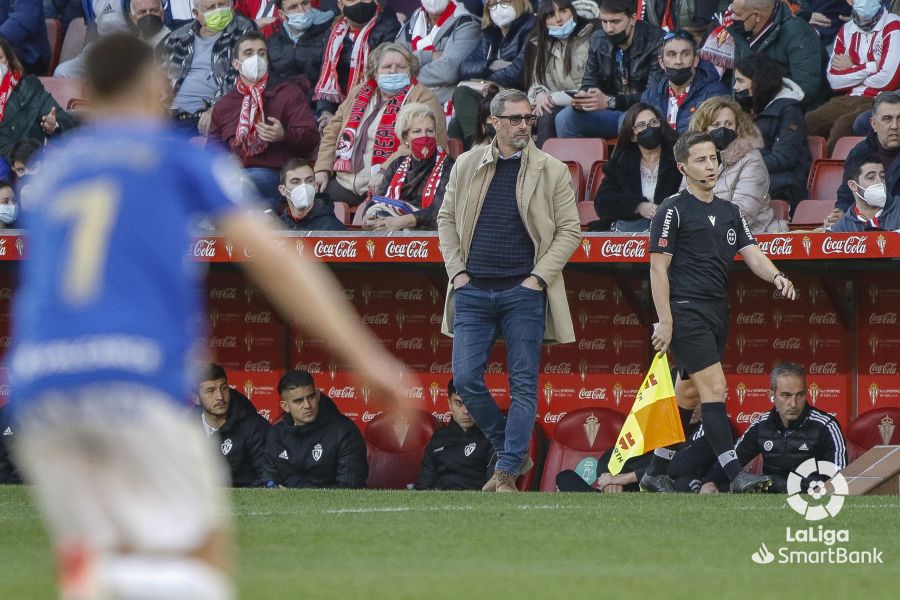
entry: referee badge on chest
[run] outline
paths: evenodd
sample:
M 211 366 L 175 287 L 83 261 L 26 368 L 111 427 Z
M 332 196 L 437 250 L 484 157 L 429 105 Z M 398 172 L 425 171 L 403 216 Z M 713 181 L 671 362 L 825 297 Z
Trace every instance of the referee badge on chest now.
M 727 231 L 727 233 L 726 238 L 729 245 L 735 246 L 736 242 L 736 231 L 732 228 Z

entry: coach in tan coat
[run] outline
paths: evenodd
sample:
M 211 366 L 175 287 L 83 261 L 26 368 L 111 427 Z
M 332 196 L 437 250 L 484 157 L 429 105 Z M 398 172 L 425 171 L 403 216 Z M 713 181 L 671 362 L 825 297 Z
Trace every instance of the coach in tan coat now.
M 572 342 L 575 338 L 561 270 L 581 241 L 580 224 L 570 177 L 566 165 L 539 150 L 531 141 L 532 111 L 524 92 L 505 89 L 491 101 L 491 120 L 498 135 L 488 147 L 475 149 L 460 156 L 453 167 L 438 218 L 440 244 L 450 281 L 442 331 L 454 337 L 452 366 L 455 386 L 468 410 L 499 455 L 494 474 L 484 490 L 514 491 L 517 476 L 532 466 L 525 455 L 536 414 L 541 345 L 543 341 Z M 511 402 L 508 418 L 502 415 L 484 381 L 485 364 L 498 337 L 506 343 Z

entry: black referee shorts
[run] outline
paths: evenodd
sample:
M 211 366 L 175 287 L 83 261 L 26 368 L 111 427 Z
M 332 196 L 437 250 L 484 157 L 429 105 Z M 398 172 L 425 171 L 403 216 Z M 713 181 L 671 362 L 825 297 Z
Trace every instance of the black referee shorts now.
M 722 361 L 726 347 L 729 324 L 729 306 L 727 302 L 673 299 L 670 304 L 673 317 L 673 333 L 670 348 L 678 369 L 684 380 L 691 374 L 700 371 Z

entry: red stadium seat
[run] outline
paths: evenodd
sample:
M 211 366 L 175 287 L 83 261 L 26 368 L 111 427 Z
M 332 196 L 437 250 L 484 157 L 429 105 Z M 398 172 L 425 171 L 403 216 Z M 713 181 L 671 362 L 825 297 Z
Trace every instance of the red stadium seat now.
M 788 202 L 781 200 L 771 200 L 770 204 L 773 209 L 774 213 L 774 218 L 779 220 L 790 221 L 789 209 L 790 209 Z
M 52 74 L 59 62 L 63 40 L 62 33 L 62 25 L 59 19 L 45 19 L 45 25 L 51 53 L 49 68 L 47 75 L 52 75 Z
M 404 416 L 395 412 L 384 412 L 375 417 L 365 430 L 364 438 L 366 442 L 369 469 L 368 488 L 405 489 L 417 479 L 424 451 L 437 426 L 432 414 L 422 411 L 415 411 Z
M 71 21 L 67 29 L 62 45 L 59 58 L 60 63 L 65 62 L 79 55 L 83 50 L 85 43 L 87 31 L 83 17 Z
M 583 173 L 590 173 L 595 162 L 608 160 L 606 140 L 599 138 L 549 138 L 544 144 L 541 150 L 564 162 L 574 162 L 580 164 Z
M 527 491 L 533 488 L 538 470 L 540 449 L 543 445 L 543 435 L 540 427 L 535 423 L 527 450 L 527 454 L 534 463 L 534 467 L 527 473 L 521 476 L 517 479 L 516 486 L 519 491 Z
M 847 429 L 846 438 L 864 450 L 868 450 L 877 445 L 900 445 L 900 408 L 894 407 L 886 407 L 871 410 L 859 415 L 851 421 Z
M 576 162 L 568 162 L 567 160 L 566 164 L 568 167 L 572 182 L 573 189 L 575 193 L 576 203 L 583 199 L 585 191 L 585 182 L 584 173 L 580 164 Z
M 849 153 L 857 144 L 865 139 L 863 136 L 846 136 L 839 139 L 838 140 L 835 145 L 830 158 L 837 160 L 846 160 Z
M 348 204 L 343 202 L 333 202 L 335 215 L 344 225 L 348 225 L 352 222 L 352 217 L 350 208 Z
M 814 161 L 827 158 L 827 143 L 825 138 L 821 136 L 808 136 L 808 144 L 812 159 Z
M 818 200 L 811 199 L 801 201 L 797 206 L 790 224 L 791 229 L 808 229 L 822 227 L 824 220 L 832 211 L 834 207 L 834 202 L 830 200 Z
M 837 191 L 843 181 L 844 162 L 841 160 L 834 160 L 829 159 L 817 161 L 811 170 L 809 186 L 810 198 L 821 200 L 829 200 L 833 202 L 837 199 Z
M 594 203 L 591 201 L 582 201 L 577 203 L 581 226 L 586 227 L 592 222 L 598 219 L 596 212 Z
M 588 184 L 589 188 L 588 197 L 585 199 L 593 203 L 594 200 L 604 177 L 604 172 L 606 161 L 602 162 L 595 162 L 590 172 Z
M 464 145 L 462 140 L 454 138 L 449 138 L 448 141 L 447 149 L 449 156 L 455 160 L 458 156 L 464 152 Z
M 556 478 L 559 472 L 568 469 L 574 469 L 582 459 L 589 457 L 597 459 L 614 444 L 626 417 L 620 413 L 607 408 L 582 408 L 567 414 L 557 424 L 544 465 L 540 489 L 544 491 L 556 491 Z
M 81 80 L 72 78 L 40 77 L 39 79 L 46 91 L 51 94 L 58 104 L 65 109 L 68 109 L 71 102 L 84 97 Z

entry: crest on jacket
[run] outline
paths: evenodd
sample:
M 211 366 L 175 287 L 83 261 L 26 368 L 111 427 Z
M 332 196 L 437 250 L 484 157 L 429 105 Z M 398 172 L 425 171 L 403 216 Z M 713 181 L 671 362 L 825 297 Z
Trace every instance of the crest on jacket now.
M 312 455 L 313 459 L 317 462 L 321 459 L 323 452 L 322 445 L 318 442 L 314 447 L 312 451 Z
M 225 439 L 221 445 L 221 451 L 223 455 L 227 455 L 233 447 L 233 441 L 229 438 Z
M 464 454 L 467 458 L 468 457 L 475 451 L 477 444 L 473 442 L 469 444 L 464 448 Z

